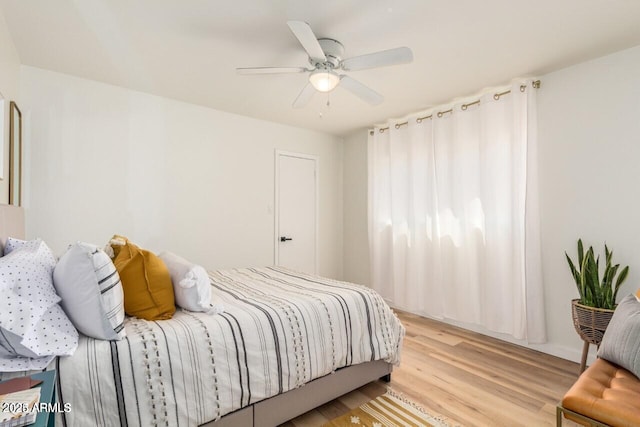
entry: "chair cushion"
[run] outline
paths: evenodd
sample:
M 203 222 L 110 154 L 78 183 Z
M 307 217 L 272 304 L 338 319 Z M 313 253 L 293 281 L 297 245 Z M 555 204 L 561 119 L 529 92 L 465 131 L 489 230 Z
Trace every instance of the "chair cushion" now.
M 565 408 L 606 424 L 614 426 L 639 426 L 640 422 L 640 380 L 631 373 L 603 359 L 597 359 L 579 378 L 563 398 L 561 405 Z

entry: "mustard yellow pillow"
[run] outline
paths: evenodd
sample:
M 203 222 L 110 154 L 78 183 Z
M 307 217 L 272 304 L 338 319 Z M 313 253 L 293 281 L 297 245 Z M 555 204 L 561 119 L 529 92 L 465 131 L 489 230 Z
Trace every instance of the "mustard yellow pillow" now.
M 115 254 L 114 263 L 123 285 L 124 297 L 124 310 L 129 315 L 148 320 L 161 320 L 171 318 L 175 312 L 174 292 L 169 271 L 161 259 L 154 254 L 135 245 L 122 236 L 115 236 L 111 243 Z

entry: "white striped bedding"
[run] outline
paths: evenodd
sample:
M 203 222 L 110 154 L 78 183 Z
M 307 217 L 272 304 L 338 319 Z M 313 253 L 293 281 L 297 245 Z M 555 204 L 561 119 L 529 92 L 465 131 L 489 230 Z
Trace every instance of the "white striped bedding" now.
M 72 403 L 72 411 L 64 415 L 61 425 L 74 426 L 194 426 L 217 419 L 230 412 L 272 396 L 293 389 L 339 368 L 373 360 L 398 363 L 404 329 L 397 318 L 378 294 L 366 287 L 293 272 L 280 267 L 240 269 L 210 272 L 213 301 L 224 303 L 225 313 L 218 315 L 177 311 L 173 319 L 153 322 L 129 318 L 125 324 L 127 338 L 120 341 L 101 341 L 82 336 L 77 352 L 71 356 L 57 359 L 59 401 Z

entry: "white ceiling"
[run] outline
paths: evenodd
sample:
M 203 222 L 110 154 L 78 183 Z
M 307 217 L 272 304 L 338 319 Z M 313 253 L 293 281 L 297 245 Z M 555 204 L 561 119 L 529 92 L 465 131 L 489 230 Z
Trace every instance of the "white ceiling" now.
M 0 0 L 0 5 L 22 63 L 240 114 L 340 135 L 476 92 L 483 88 L 504 84 L 516 77 L 537 76 L 579 62 L 640 44 L 640 0 L 365 0 L 234 0 Z M 260 66 L 307 66 L 307 57 L 285 23 L 290 19 L 308 21 L 317 36 L 337 39 L 346 46 L 345 58 L 406 45 L 414 51 L 414 62 L 406 65 L 354 72 L 350 75 L 385 96 L 385 102 L 373 108 L 339 87 L 330 94 L 331 107 L 326 106 L 327 96 L 318 93 L 306 108 L 298 110 L 290 106 L 308 79 L 305 74 L 239 76 L 235 67 Z

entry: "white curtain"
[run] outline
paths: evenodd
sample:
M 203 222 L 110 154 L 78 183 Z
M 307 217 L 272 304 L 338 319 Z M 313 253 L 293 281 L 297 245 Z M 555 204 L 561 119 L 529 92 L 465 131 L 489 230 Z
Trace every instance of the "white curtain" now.
M 495 90 L 480 97 L 480 103 L 463 108 L 463 103 L 449 105 L 433 110 L 432 118 L 419 121 L 420 115 L 408 117 L 406 126 L 391 121 L 382 133 L 378 127 L 369 132 L 369 231 L 373 287 L 396 307 L 416 313 L 473 324 L 534 343 L 546 341 L 540 258 L 536 163 L 536 115 L 535 92 L 530 81 L 519 81 L 509 88 L 511 92 L 494 99 Z M 452 109 L 440 117 L 436 113 Z

